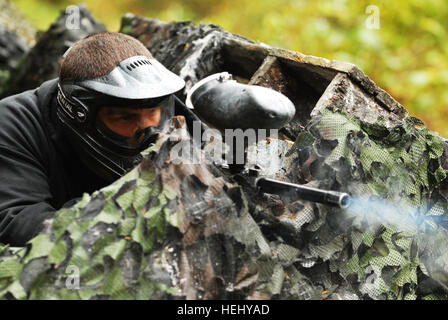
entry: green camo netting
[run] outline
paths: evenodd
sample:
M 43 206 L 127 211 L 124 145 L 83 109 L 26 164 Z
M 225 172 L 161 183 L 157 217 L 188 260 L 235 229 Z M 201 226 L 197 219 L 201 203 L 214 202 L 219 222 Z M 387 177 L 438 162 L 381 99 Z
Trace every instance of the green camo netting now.
M 6 299 L 157 299 L 174 297 L 205 298 L 353 299 L 448 299 L 445 289 L 448 284 L 446 219 L 447 201 L 447 143 L 412 117 L 405 118 L 400 125 L 389 129 L 381 119 L 372 125 L 337 111 L 327 109 L 313 119 L 299 136 L 287 155 L 292 159 L 287 176 L 293 181 L 312 181 L 322 188 L 350 192 L 356 200 L 348 211 L 305 202 L 284 203 L 283 214 L 273 215 L 263 198 L 259 198 L 256 206 L 249 206 L 245 195 L 235 183 L 229 183 L 229 188 L 220 189 L 188 175 L 179 181 L 180 189 L 161 183 L 159 177 L 169 175 L 166 154 L 172 145 L 160 142 L 151 150 L 159 156 L 150 158 L 159 165 L 141 166 L 110 186 L 87 196 L 72 208 L 60 210 L 45 231 L 32 240 L 27 248 L 18 249 L 0 246 L 0 296 Z M 80 286 L 74 288 L 70 286 L 71 265 L 79 269 Z M 289 229 L 287 236 L 276 231 Z M 197 277 L 189 277 L 187 272 L 196 273 Z M 293 239 L 303 239 L 300 245 Z M 188 291 L 185 281 L 193 288 Z M 207 282 L 203 279 L 221 279 Z
M 360 298 L 414 299 L 418 298 L 431 299 L 448 297 L 442 288 L 447 284 L 446 253 L 448 238 L 445 232 L 447 200 L 446 162 L 447 144 L 441 137 L 425 128 L 419 120 L 411 117 L 405 118 L 399 126 L 387 129 L 381 118 L 374 124 L 364 123 L 353 116 L 349 117 L 336 111 L 324 110 L 298 138 L 294 148 L 300 156 L 315 156 L 320 168 L 315 173 L 321 187 L 336 188 L 353 194 L 356 198 L 353 207 L 345 212 L 338 212 L 319 205 L 319 214 L 307 228 L 313 233 L 306 257 L 311 261 L 323 260 L 328 262 L 326 266 L 328 275 L 336 274 L 351 284 L 347 287 Z M 340 284 L 328 278 L 326 287 Z M 333 226 L 331 231 L 327 226 Z

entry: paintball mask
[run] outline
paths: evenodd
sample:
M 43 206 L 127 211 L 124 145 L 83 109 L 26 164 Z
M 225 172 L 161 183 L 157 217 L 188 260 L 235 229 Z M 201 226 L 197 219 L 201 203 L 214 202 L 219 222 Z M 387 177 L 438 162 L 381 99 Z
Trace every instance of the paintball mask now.
M 59 81 L 57 97 L 58 104 L 57 111 L 57 117 L 72 144 L 84 163 L 108 182 L 112 182 L 122 176 L 138 164 L 142 159 L 141 152 L 157 140 L 158 134 L 168 129 L 169 122 L 174 115 L 174 93 L 182 89 L 185 84 L 183 80 L 154 59 L 149 59 L 144 56 L 135 56 L 124 60 L 108 74 L 94 79 L 79 81 Z M 127 128 L 126 119 L 121 123 L 121 128 L 126 130 L 118 130 L 109 124 L 102 115 L 107 114 L 126 114 L 127 111 L 131 116 L 138 114 L 155 115 L 152 124 L 134 130 Z

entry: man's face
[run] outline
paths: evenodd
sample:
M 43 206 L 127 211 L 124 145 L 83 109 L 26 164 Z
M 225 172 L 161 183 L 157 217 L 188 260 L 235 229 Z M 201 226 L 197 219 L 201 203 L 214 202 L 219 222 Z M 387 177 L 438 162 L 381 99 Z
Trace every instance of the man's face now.
M 138 109 L 116 108 L 112 108 L 102 107 L 98 112 L 98 118 L 112 131 L 124 137 L 133 137 L 140 131 L 151 126 L 158 127 L 161 117 L 161 108 L 159 107 L 154 108 Z

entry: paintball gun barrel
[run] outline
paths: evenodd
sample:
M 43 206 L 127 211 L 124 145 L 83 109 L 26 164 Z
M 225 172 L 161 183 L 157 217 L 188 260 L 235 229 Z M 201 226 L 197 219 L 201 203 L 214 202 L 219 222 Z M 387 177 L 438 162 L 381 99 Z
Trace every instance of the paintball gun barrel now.
M 320 203 L 345 209 L 350 205 L 351 199 L 347 193 L 342 193 L 340 192 L 323 190 L 286 182 L 263 177 L 255 179 L 255 186 L 261 191 L 265 193 L 275 194 L 294 199 L 300 199 Z

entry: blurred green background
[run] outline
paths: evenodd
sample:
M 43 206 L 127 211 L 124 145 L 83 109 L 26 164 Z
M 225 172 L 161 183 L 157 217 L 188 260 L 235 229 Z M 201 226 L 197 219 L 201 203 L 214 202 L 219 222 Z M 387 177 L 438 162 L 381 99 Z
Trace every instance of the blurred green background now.
M 407 108 L 411 114 L 422 119 L 430 129 L 438 132 L 444 137 L 448 137 L 448 91 L 444 89 L 448 83 L 448 28 L 448 0 L 423 1 L 419 0 L 371 0 L 367 1 L 323 0 L 306 1 L 302 0 L 193 0 L 184 2 L 171 0 L 158 1 L 148 0 L 83 0 L 96 18 L 105 23 L 109 31 L 118 31 L 122 14 L 129 12 L 166 21 L 192 20 L 197 23 L 201 22 L 218 24 L 228 31 L 274 46 L 301 52 L 306 54 L 354 63 L 364 71 L 381 87 Z M 68 5 L 80 3 L 76 1 L 53 0 L 17 0 L 13 1 L 26 17 L 32 21 L 38 29 L 46 30 L 49 26 Z M 379 29 L 368 28 L 375 17 L 379 17 Z M 377 7 L 379 15 L 366 9 L 372 4 Z

